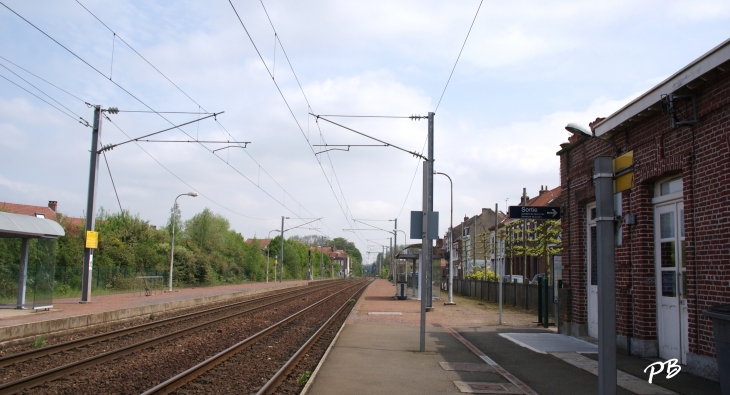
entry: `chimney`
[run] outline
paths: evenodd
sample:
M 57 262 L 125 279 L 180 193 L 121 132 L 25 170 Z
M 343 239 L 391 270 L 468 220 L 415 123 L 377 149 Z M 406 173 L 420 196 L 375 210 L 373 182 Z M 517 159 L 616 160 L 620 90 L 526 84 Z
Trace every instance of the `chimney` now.
M 57 201 L 49 201 L 48 204 L 48 206 L 54 213 L 57 212 Z

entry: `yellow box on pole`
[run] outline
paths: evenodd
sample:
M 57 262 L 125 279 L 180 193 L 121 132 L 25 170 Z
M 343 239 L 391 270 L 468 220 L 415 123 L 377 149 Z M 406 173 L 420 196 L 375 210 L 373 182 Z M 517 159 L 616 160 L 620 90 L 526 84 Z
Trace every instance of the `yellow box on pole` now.
M 87 231 L 86 234 L 86 238 L 85 247 L 91 249 L 97 249 L 98 247 L 98 232 L 94 231 Z

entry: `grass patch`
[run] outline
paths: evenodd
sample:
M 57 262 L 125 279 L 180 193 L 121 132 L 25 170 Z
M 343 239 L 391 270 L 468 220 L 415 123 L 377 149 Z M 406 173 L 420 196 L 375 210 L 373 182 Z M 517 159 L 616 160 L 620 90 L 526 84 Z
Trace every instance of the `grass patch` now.
M 311 372 L 309 371 L 305 371 L 304 373 L 299 376 L 298 376 L 296 380 L 299 385 L 302 386 L 306 384 L 311 376 Z
M 47 342 L 45 338 L 45 335 L 40 335 L 35 338 L 31 346 L 32 348 L 37 349 L 41 348 L 45 346 Z

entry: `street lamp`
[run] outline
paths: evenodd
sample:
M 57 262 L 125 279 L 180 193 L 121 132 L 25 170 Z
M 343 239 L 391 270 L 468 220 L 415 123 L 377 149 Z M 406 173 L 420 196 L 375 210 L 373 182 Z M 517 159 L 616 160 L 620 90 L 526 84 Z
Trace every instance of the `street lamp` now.
M 172 235 L 171 239 L 170 262 L 170 266 L 168 278 L 168 292 L 172 291 L 173 264 L 174 258 L 174 252 L 175 218 L 175 210 L 177 206 L 177 199 L 182 196 L 186 196 L 197 197 L 199 193 L 195 192 L 188 192 L 190 193 L 181 194 L 176 197 L 174 203 L 173 207 L 173 211 L 171 215 L 171 225 Z
M 434 174 L 439 174 L 443 175 L 447 177 L 450 183 L 451 199 L 450 225 L 449 236 L 449 274 L 448 297 L 448 302 L 444 305 L 456 305 L 453 301 L 453 250 L 452 252 L 453 244 L 453 186 L 452 179 L 446 173 L 440 172 L 434 172 Z M 486 266 L 486 260 L 485 263 Z
M 564 127 L 566 130 L 575 135 L 590 138 L 596 138 L 596 137 L 593 131 L 578 123 L 570 123 Z M 616 155 L 621 154 L 621 150 L 614 142 L 610 140 L 606 140 L 599 138 L 598 139 L 613 146 L 616 151 Z
M 279 232 L 279 230 L 272 230 L 268 233 L 267 238 L 267 242 L 268 240 L 267 247 L 267 253 L 266 282 L 267 284 L 269 281 L 269 267 L 270 247 L 270 240 L 271 242 L 270 236 L 271 232 Z

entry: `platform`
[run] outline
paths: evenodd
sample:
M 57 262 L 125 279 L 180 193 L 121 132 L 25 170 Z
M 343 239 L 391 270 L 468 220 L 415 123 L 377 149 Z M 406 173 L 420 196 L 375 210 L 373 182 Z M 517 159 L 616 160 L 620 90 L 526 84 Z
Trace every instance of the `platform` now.
M 555 330 L 537 329 L 536 316 L 510 307 L 503 310 L 503 325 L 499 325 L 497 305 L 455 296 L 456 306 L 444 306 L 442 301 L 433 301 L 434 311 L 427 314 L 426 352 L 419 352 L 420 300 L 394 300 L 395 286 L 384 280 L 377 280 L 367 289 L 354 308 L 333 344 L 305 387 L 303 393 L 309 395 L 360 394 L 392 394 L 403 395 L 480 393 L 485 394 L 540 394 L 545 395 L 598 394 L 597 364 L 594 349 L 590 343 L 556 334 Z M 656 361 L 617 354 L 619 384 L 616 394 L 720 394 L 720 384 L 682 372 L 670 379 L 662 375 L 655 376 L 651 385 L 642 369 Z

